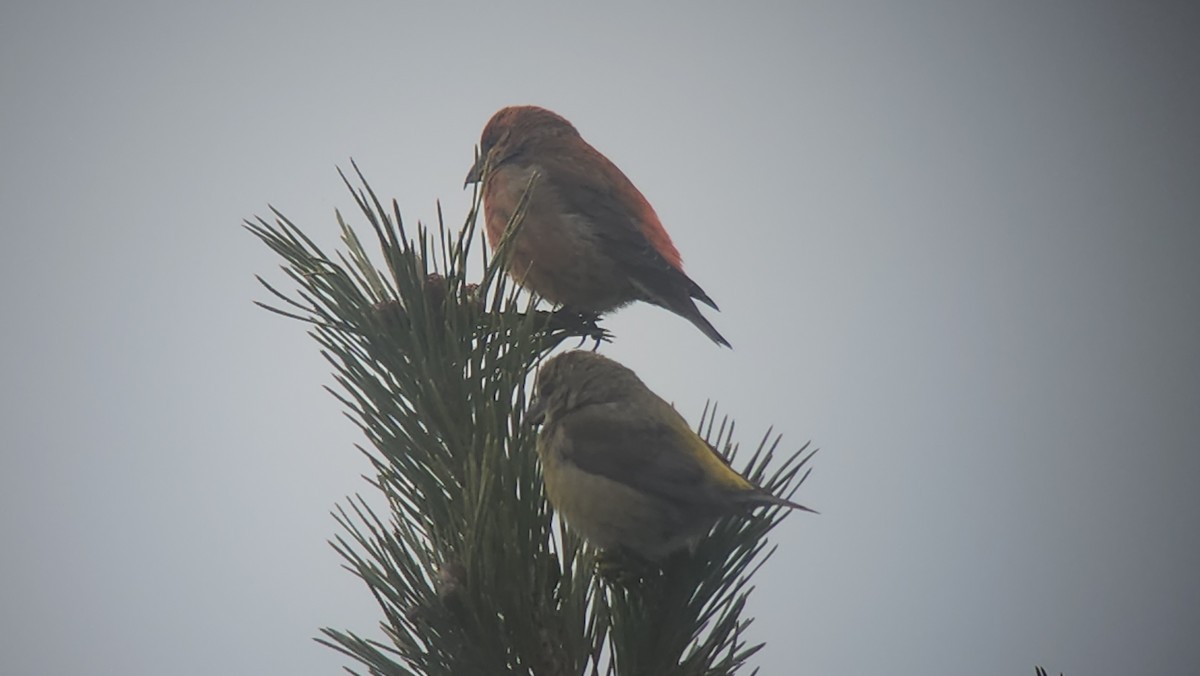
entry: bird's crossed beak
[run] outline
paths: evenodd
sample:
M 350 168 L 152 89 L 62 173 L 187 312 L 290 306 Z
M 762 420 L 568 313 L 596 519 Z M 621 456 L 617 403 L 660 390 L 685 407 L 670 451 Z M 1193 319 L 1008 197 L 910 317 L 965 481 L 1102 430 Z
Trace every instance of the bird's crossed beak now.
M 481 180 L 485 164 L 486 156 L 481 153 L 477 158 L 466 177 L 464 184 L 464 189 L 469 185 L 480 182 Z
M 545 402 L 542 398 L 535 395 L 529 403 L 526 413 L 526 419 L 534 426 L 540 425 L 544 422 L 546 414 L 546 406 Z

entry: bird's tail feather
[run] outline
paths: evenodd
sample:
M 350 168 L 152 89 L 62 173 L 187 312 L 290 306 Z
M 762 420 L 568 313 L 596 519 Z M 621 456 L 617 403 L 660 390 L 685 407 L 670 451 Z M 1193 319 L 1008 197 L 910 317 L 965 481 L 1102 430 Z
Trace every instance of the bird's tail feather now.
M 659 293 L 654 288 L 635 279 L 630 279 L 639 291 L 643 300 L 664 308 L 690 321 L 715 343 L 732 349 L 732 346 L 701 313 L 692 298 L 696 296 L 696 292 L 705 297 L 700 300 L 705 301 L 713 307 L 716 307 L 691 280 L 683 277 L 694 288 L 690 296 L 680 293 L 681 289 L 677 287 L 668 294 Z
M 707 305 L 713 309 L 719 311 L 717 304 L 707 295 L 705 291 L 680 268 L 675 268 L 679 275 L 679 279 L 682 283 L 682 287 L 690 298 L 697 300 Z
M 689 291 L 691 297 L 707 305 L 713 309 L 719 311 L 719 307 L 694 281 L 688 280 L 691 284 Z
M 689 299 L 687 308 L 684 312 L 674 308 L 668 308 L 690 321 L 715 343 L 732 349 L 732 346 L 701 313 L 698 307 Z

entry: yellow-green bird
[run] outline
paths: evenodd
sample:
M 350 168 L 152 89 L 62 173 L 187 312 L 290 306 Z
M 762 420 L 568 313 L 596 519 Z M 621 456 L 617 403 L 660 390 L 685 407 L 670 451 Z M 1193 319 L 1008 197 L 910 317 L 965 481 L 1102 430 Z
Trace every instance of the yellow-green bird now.
M 754 507 L 776 505 L 811 511 L 805 507 L 772 495 L 741 476 L 705 441 L 670 404 L 651 391 L 629 368 L 594 352 L 574 351 L 560 354 L 544 363 L 535 380 L 534 395 L 527 414 L 532 423 L 542 425 L 537 444 L 548 499 L 567 524 L 595 546 L 604 549 L 625 547 L 650 560 L 657 560 L 700 539 L 723 515 L 748 514 Z

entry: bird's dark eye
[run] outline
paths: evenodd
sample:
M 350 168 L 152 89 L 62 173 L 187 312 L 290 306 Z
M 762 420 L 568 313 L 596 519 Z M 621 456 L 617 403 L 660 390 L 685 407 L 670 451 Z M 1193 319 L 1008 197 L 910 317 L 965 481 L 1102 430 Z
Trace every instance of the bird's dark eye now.
M 498 144 L 501 140 L 501 134 L 498 130 L 492 129 L 487 129 L 483 135 L 480 143 L 481 149 L 481 153 L 486 156 L 488 152 Z

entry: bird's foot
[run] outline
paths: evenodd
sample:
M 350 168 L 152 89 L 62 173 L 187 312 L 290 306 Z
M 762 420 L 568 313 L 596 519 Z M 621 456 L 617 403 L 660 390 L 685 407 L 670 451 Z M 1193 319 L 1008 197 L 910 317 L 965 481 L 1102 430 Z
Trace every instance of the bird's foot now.
M 579 348 L 589 340 L 594 340 L 593 351 L 597 349 L 602 342 L 611 342 L 613 336 L 599 325 L 600 313 L 581 311 L 565 306 L 551 313 L 549 327 L 552 332 L 562 332 L 564 336 L 578 336 L 580 339 Z

